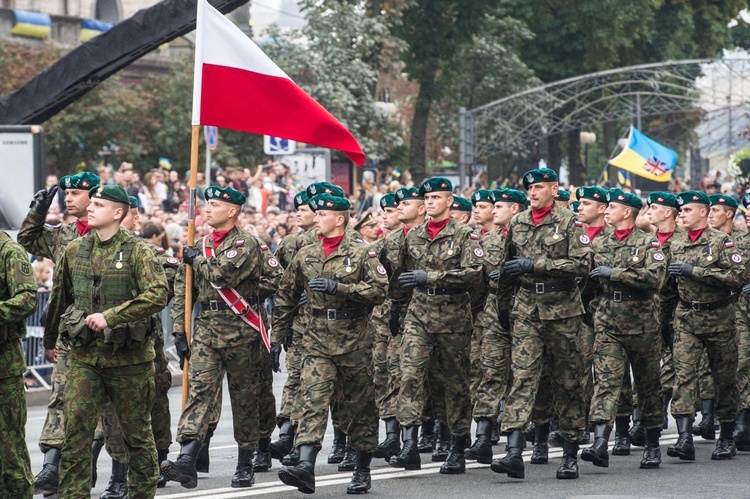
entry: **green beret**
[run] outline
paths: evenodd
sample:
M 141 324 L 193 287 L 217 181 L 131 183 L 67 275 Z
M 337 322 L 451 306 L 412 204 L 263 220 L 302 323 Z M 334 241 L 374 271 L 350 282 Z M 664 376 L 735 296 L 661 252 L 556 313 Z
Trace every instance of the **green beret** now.
M 709 197 L 711 207 L 712 206 L 717 205 L 729 207 L 728 208 L 732 209 L 738 209 L 738 203 L 733 197 L 725 195 L 713 195 Z
M 630 193 L 623 192 L 622 190 L 617 188 L 612 188 L 607 193 L 607 203 L 619 203 L 639 210 L 642 208 L 643 204 L 642 200 L 634 194 Z
M 647 199 L 647 203 L 649 206 L 653 204 L 657 204 L 662 205 L 673 208 L 678 208 L 677 203 L 677 198 L 672 194 L 666 192 L 660 191 L 656 191 L 651 193 L 650 193 Z
M 397 204 L 404 200 L 408 199 L 412 199 L 423 200 L 424 198 L 419 189 L 412 187 L 403 187 L 399 189 L 395 192 L 396 199 L 396 204 Z
M 491 204 L 495 203 L 490 198 L 492 191 L 484 189 L 480 189 L 475 191 L 471 198 L 472 205 L 476 206 L 476 202 L 486 202 Z
M 294 206 L 295 210 L 298 210 L 300 206 L 305 205 L 307 205 L 309 201 L 309 197 L 307 193 L 308 192 L 300 192 L 295 196 L 294 201 Z
M 574 213 L 578 213 L 578 210 L 580 203 L 579 201 L 574 201 L 570 203 L 570 208 Z
M 139 205 L 138 200 L 136 197 L 132 196 L 128 196 L 130 203 L 130 208 L 138 208 Z
M 553 198 L 557 201 L 570 201 L 571 197 L 570 193 L 568 190 L 562 189 L 558 189 L 557 195 Z
M 472 203 L 468 200 L 460 196 L 454 196 L 454 201 L 449 209 L 456 211 L 460 211 L 471 212 L 473 208 Z
M 348 211 L 350 208 L 350 202 L 345 198 L 338 196 L 334 196 L 327 193 L 323 193 L 315 196 L 310 199 L 309 204 L 310 207 L 314 212 L 319 210 L 338 211 Z
M 215 185 L 207 188 L 204 192 L 204 196 L 206 201 L 214 199 L 242 206 L 246 201 L 246 196 L 234 188 L 228 187 L 223 188 Z
M 744 196 L 743 195 L 742 202 L 743 205 L 746 209 L 750 204 L 750 193 L 749 193 Z
M 75 189 L 90 190 L 100 185 L 100 179 L 96 174 L 89 172 L 83 172 L 78 174 L 65 176 L 60 179 L 59 186 L 62 190 L 71 189 Z
M 379 202 L 381 209 L 385 210 L 387 208 L 394 208 L 397 206 L 396 199 L 396 195 L 393 193 L 389 193 L 382 196 Z
M 525 194 L 520 191 L 513 189 L 504 189 L 500 190 L 496 190 L 492 191 L 492 195 L 493 203 L 500 202 L 506 202 L 517 203 L 525 206 L 527 202 L 527 198 Z
M 558 182 L 558 177 L 555 171 L 548 168 L 541 168 L 539 169 L 531 170 L 524 174 L 523 179 L 523 183 L 525 190 L 532 184 L 543 182 Z
M 448 192 L 452 192 L 453 187 L 451 181 L 446 178 L 442 177 L 434 177 L 424 181 L 419 189 L 419 193 L 423 198 L 426 192 L 438 192 L 443 191 Z
M 345 198 L 346 196 L 342 188 L 329 182 L 324 181 L 311 184 L 308 186 L 306 191 L 308 198 L 312 199 L 314 196 L 322 194 L 330 194 L 333 196 L 338 197 Z
M 104 185 L 96 187 L 89 190 L 89 197 L 93 199 L 94 198 L 101 199 L 124 204 L 130 206 L 131 201 L 126 191 L 120 185 Z
M 587 199 L 604 204 L 607 204 L 607 190 L 599 186 L 591 186 L 589 187 L 581 187 L 577 188 L 576 192 L 576 196 L 578 200 Z
M 699 191 L 692 190 L 679 193 L 676 201 L 679 208 L 686 204 L 695 203 L 710 205 L 710 200 L 707 194 L 703 192 Z

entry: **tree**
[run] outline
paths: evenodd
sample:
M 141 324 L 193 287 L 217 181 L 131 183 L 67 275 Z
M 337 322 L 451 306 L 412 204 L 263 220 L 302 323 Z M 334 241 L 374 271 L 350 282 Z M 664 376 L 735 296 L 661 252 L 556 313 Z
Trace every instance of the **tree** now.
M 4 95 L 18 89 L 29 80 L 59 58 L 61 54 L 50 44 L 37 44 L 31 45 L 8 42 L 0 42 L 0 72 L 3 76 L 0 80 L 0 96 Z

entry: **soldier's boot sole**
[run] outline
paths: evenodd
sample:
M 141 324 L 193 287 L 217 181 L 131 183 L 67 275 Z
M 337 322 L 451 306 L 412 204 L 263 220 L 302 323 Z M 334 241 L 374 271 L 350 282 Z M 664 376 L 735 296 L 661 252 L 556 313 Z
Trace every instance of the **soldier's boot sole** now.
M 315 480 L 314 476 L 311 477 L 302 475 L 307 473 L 298 473 L 295 468 L 283 467 L 278 472 L 279 479 L 285 484 L 296 488 L 301 492 L 307 494 L 311 494 L 315 493 Z
M 510 478 L 521 479 L 525 479 L 525 469 L 523 461 L 520 455 L 518 459 L 509 460 L 504 458 L 502 459 L 496 459 L 491 462 L 491 470 L 496 473 L 505 474 Z
M 170 461 L 165 461 L 160 468 L 163 475 L 170 481 L 178 482 L 182 487 L 190 489 L 197 487 L 197 472 L 194 476 L 180 468 L 178 465 Z

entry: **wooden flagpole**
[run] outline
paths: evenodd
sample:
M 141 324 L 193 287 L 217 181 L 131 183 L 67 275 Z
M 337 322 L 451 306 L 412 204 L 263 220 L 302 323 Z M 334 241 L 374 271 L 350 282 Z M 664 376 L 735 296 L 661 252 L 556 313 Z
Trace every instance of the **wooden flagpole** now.
M 195 242 L 195 217 L 198 164 L 199 142 L 199 137 L 200 125 L 192 125 L 190 164 L 189 190 L 188 228 L 187 235 L 187 245 L 193 246 Z M 191 265 L 187 265 L 185 275 L 185 296 L 184 325 L 186 341 L 189 346 L 191 345 L 191 323 L 193 307 L 192 295 L 193 287 L 193 270 Z M 186 359 L 184 363 L 182 377 L 182 411 L 186 408 L 189 390 L 189 361 Z

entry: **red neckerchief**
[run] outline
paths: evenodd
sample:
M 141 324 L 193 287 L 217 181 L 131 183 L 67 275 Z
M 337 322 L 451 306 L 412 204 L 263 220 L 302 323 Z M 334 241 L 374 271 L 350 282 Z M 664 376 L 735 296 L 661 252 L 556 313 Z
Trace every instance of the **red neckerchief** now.
M 78 234 L 82 237 L 91 231 L 91 229 L 87 221 L 76 220 L 76 226 Z
M 705 231 L 706 227 L 703 228 L 694 230 L 688 230 L 688 235 L 692 243 L 693 242 L 697 241 L 703 233 Z
M 659 241 L 662 246 L 669 240 L 674 233 L 676 231 L 668 232 L 661 232 L 657 231 L 656 234 Z
M 604 226 L 600 226 L 596 227 L 592 226 L 586 226 L 585 229 L 590 240 L 594 240 L 600 233 L 603 230 Z
M 405 226 L 404 225 L 403 230 L 404 237 L 406 237 L 411 229 L 409 227 Z
M 442 229 L 446 227 L 451 218 L 450 216 L 443 220 L 444 221 L 436 222 L 431 219 L 427 222 L 427 229 L 428 235 L 430 239 L 434 239 L 438 235 Z
M 319 235 L 319 239 L 322 243 L 326 258 L 335 251 L 336 251 L 339 246 L 344 238 L 344 233 L 340 236 L 328 238 Z
M 539 224 L 546 216 L 550 214 L 554 206 L 554 202 L 553 204 L 547 207 L 536 210 L 534 209 L 531 210 L 532 215 L 532 219 L 535 226 Z
M 614 234 L 618 241 L 622 241 L 628 237 L 633 231 L 635 227 L 635 226 L 625 229 L 618 229 L 614 230 Z
M 482 227 L 481 230 L 481 236 L 483 236 L 489 232 L 488 230 Z
M 214 230 L 212 233 L 213 246 L 216 250 L 220 246 L 223 241 L 231 231 L 232 229 L 220 231 Z
M 502 236 L 503 238 L 507 237 L 507 234 L 508 230 L 509 229 L 505 228 L 500 229 L 502 230 Z

